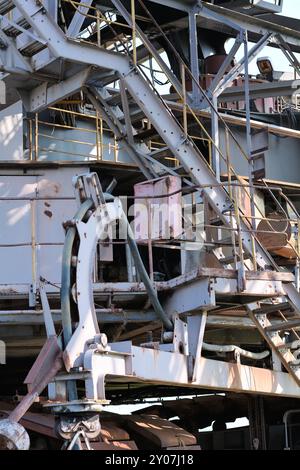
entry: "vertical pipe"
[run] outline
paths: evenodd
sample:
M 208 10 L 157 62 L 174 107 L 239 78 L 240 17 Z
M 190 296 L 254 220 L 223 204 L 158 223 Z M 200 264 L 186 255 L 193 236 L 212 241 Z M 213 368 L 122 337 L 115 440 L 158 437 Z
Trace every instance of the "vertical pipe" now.
M 136 40 L 136 25 L 135 6 L 135 0 L 131 0 L 131 10 L 132 28 L 132 38 L 133 56 L 133 62 L 136 67 L 137 64 L 137 52 L 136 45 L 137 47 Z
M 131 252 L 128 243 L 125 244 L 126 256 L 127 274 L 127 278 L 128 282 L 133 282 L 133 266 Z
M 212 109 L 211 110 L 212 142 L 213 141 L 212 151 L 213 169 L 215 173 L 217 179 L 220 183 L 220 176 L 221 172 L 220 163 L 219 142 L 219 125 L 218 116 L 217 112 L 213 111 L 218 109 L 218 106 L 217 97 L 213 95 L 212 99 L 213 107 L 215 109 Z
M 212 144 L 210 140 L 208 140 L 209 156 L 209 165 L 211 169 L 212 167 Z
M 246 284 L 246 279 L 244 262 L 243 245 L 242 238 L 242 234 L 240 222 L 240 209 L 238 204 L 238 200 L 237 193 L 238 189 L 236 186 L 235 190 L 234 199 L 234 208 L 237 230 L 239 255 L 239 257 L 238 282 L 238 288 L 241 292 L 245 290 Z
M 115 163 L 118 163 L 118 147 L 116 137 L 116 135 L 114 135 L 114 159 Z
M 300 291 L 300 267 L 299 258 L 297 258 L 295 269 L 295 278 L 296 288 L 299 293 Z
M 185 136 L 186 138 L 188 135 L 188 130 L 187 111 L 187 95 L 186 86 L 185 67 L 183 63 L 181 65 L 181 79 L 182 83 L 183 103 L 183 125 Z
M 29 135 L 29 156 L 31 162 L 33 159 L 33 124 L 31 119 L 30 118 L 28 122 L 29 126 L 29 131 L 28 129 Z
M 38 155 L 39 151 L 38 144 L 38 138 L 39 128 L 38 117 L 38 113 L 36 113 L 35 116 L 35 161 L 38 161 Z
M 96 113 L 96 149 L 97 161 L 101 160 L 100 159 L 100 153 L 99 155 L 100 147 L 99 130 L 99 114 L 97 110 Z
M 296 260 L 295 271 L 295 282 L 297 291 L 300 292 L 300 219 L 298 219 L 297 222 L 297 251 L 298 255 Z
M 228 186 L 229 196 L 232 201 L 233 199 L 232 183 L 231 178 L 231 166 L 230 151 L 230 147 L 229 132 L 227 126 L 225 130 L 226 150 L 226 162 L 227 166 L 228 182 Z M 234 230 L 231 230 L 230 231 L 231 239 L 233 254 L 235 269 L 238 270 L 237 254 L 236 249 L 236 235 Z M 230 227 L 233 229 L 234 227 L 233 219 L 233 215 L 231 211 L 230 214 Z
M 231 168 L 230 153 L 230 149 L 229 132 L 227 126 L 225 129 L 226 153 L 226 159 L 227 169 L 228 181 L 228 185 L 229 195 L 232 200 L 233 193 L 232 195 L 231 176 Z
M 100 22 L 100 15 L 99 10 L 96 11 L 97 25 L 97 43 L 98 47 L 101 47 L 101 39 Z
M 35 294 L 36 290 L 37 274 L 36 253 L 36 202 L 35 200 L 31 200 L 30 205 L 31 203 L 31 238 L 32 260 L 32 281 L 33 291 Z

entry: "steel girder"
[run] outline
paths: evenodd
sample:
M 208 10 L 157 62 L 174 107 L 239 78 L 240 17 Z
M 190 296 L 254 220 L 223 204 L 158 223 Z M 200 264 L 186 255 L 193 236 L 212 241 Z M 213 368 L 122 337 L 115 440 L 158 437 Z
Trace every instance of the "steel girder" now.
M 227 363 L 202 357 L 198 359 L 193 377 L 189 378 L 188 356 L 179 353 L 156 350 L 133 346 L 131 342 L 111 343 L 109 351 L 98 351 L 88 350 L 84 357 L 84 368 L 91 371 L 90 375 L 85 379 L 87 398 L 91 400 L 105 400 L 105 383 L 112 379 L 115 384 L 118 380 L 122 383 L 126 378 L 128 382 L 142 382 L 178 386 L 182 385 L 187 387 L 267 395 L 271 396 L 292 397 L 299 398 L 299 388 L 290 375 L 283 372 L 279 372 L 238 364 Z

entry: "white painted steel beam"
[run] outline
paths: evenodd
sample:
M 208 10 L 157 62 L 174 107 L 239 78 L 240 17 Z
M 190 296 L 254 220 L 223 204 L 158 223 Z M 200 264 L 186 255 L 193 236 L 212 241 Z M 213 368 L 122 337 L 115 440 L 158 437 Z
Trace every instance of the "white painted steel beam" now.
M 188 356 L 180 354 L 132 346 L 130 342 L 110 344 L 112 351 L 94 353 L 90 350 L 85 356 L 84 365 L 86 370 L 92 370 L 92 377 L 86 381 L 87 399 L 105 400 L 105 381 L 122 382 L 142 382 L 160 385 L 183 386 L 194 388 L 273 396 L 300 398 L 300 389 L 290 375 L 284 372 L 277 372 L 260 368 L 202 358 L 197 361 L 195 372 L 195 380 L 189 382 L 188 375 Z

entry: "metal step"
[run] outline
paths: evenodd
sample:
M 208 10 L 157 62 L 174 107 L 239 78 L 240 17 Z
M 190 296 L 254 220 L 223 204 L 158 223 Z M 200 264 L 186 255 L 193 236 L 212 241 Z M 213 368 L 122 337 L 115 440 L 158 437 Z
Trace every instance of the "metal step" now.
M 232 239 L 231 237 L 227 237 L 219 240 L 212 240 L 211 242 L 213 247 L 232 247 L 233 249 Z M 239 237 L 235 236 L 236 247 L 237 249 L 238 238 Z M 237 255 L 238 257 L 238 254 Z
M 220 263 L 225 265 L 234 263 L 235 259 L 234 255 L 233 255 L 226 257 L 222 258 L 218 258 L 218 260 Z M 246 253 L 243 254 L 243 259 L 245 260 L 250 259 L 250 254 Z M 236 255 L 239 262 L 239 254 L 237 253 Z
M 164 153 L 171 150 L 168 149 L 170 148 L 166 146 L 161 148 L 160 148 L 151 152 L 149 155 L 149 156 L 153 157 L 157 157 Z
M 19 51 L 25 56 L 31 57 L 39 52 L 46 47 L 46 46 L 37 41 L 32 41 L 32 42 L 21 48 L 19 48 Z
M 108 92 L 112 95 L 111 96 L 105 99 L 105 102 L 111 106 L 119 106 L 122 104 L 122 100 L 121 95 L 120 93 L 116 91 L 116 93 L 112 93 L 111 91 Z
M 14 8 L 15 8 L 15 6 L 12 0 L 4 0 L 0 2 L 0 14 L 3 15 L 7 14 L 10 11 Z
M 23 33 L 22 32 L 14 26 L 12 25 L 8 25 L 1 30 L 7 35 L 11 37 L 16 37 Z M 26 30 L 31 28 L 28 22 L 24 18 L 20 17 L 17 21 L 15 21 L 16 24 Z
M 278 311 L 282 311 L 289 310 L 293 311 L 290 304 L 287 302 L 282 302 L 284 303 L 273 304 L 265 305 L 265 306 L 255 310 L 252 312 L 256 315 L 259 315 L 266 314 L 266 315 L 278 312 Z

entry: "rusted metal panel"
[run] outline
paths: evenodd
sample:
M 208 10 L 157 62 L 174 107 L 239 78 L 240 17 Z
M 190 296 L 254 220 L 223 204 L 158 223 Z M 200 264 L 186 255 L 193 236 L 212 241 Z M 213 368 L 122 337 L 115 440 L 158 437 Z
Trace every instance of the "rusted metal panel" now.
M 43 374 L 48 373 L 49 365 L 55 362 L 56 358 L 60 355 L 61 351 L 60 347 L 58 345 L 57 336 L 53 336 L 47 339 L 39 355 L 25 379 L 24 382 L 28 387 L 29 392 L 42 380 Z
M 104 418 L 102 421 L 101 426 L 101 436 L 104 441 L 111 441 L 109 442 L 118 441 L 125 441 L 130 440 L 130 436 L 127 431 L 123 428 L 116 422 L 113 421 L 113 419 L 108 420 Z

